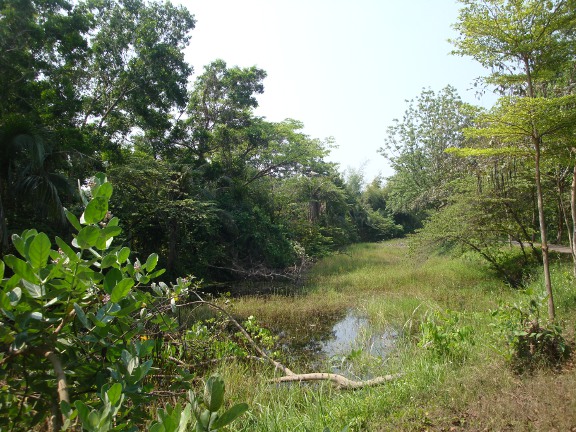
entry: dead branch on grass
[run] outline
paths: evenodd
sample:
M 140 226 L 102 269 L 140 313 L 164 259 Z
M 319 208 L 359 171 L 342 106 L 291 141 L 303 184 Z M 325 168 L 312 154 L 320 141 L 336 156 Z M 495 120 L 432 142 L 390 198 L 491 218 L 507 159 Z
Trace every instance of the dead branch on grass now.
M 246 358 L 260 361 L 264 360 L 282 372 L 284 376 L 272 379 L 271 381 L 276 383 L 291 382 L 320 381 L 319 380 L 332 382 L 342 389 L 356 389 L 368 386 L 380 385 L 397 378 L 402 374 L 388 375 L 363 381 L 353 381 L 339 374 L 327 373 L 316 373 L 296 374 L 284 365 L 268 356 L 265 351 L 261 349 L 238 321 L 234 318 L 226 310 L 219 306 L 210 302 L 205 301 L 196 293 L 198 300 L 177 306 L 181 307 L 195 305 L 203 305 L 213 309 L 223 314 L 234 324 L 260 357 L 256 356 L 249 356 Z

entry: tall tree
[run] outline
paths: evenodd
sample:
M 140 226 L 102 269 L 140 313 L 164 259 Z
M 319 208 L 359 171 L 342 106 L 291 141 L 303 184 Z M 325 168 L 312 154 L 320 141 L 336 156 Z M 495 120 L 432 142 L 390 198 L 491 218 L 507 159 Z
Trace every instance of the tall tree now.
M 538 207 L 545 285 L 548 296 L 548 309 L 550 320 L 555 318 L 554 301 L 549 268 L 548 245 L 541 177 L 541 161 L 544 136 L 540 124 L 546 121 L 540 117 L 545 114 L 548 121 L 554 116 L 543 112 L 546 108 L 556 108 L 556 104 L 538 97 L 544 86 L 556 77 L 567 62 L 572 62 L 575 44 L 576 2 L 572 0 L 460 0 L 463 5 L 455 28 L 461 35 L 452 42 L 456 47 L 455 54 L 470 56 L 492 71 L 486 81 L 522 97 L 500 103 L 502 115 L 516 118 L 508 130 L 513 135 L 517 133 L 515 124 L 521 123 L 529 126 L 529 130 L 522 134 L 521 141 L 527 140 L 531 147 L 534 160 L 534 180 L 537 191 Z
M 390 162 L 396 173 L 389 179 L 388 189 L 389 193 L 388 205 L 395 212 L 407 212 L 418 213 L 441 207 L 446 201 L 448 194 L 447 186 L 456 174 L 456 160 L 444 152 L 448 148 L 461 146 L 464 140 L 463 129 L 471 124 L 471 119 L 475 111 L 472 107 L 462 102 L 455 88 L 448 86 L 438 93 L 426 88 L 416 99 L 410 102 L 401 121 L 396 119 L 394 125 L 388 128 L 384 146 L 379 151 Z
M 96 141 L 97 149 L 102 150 L 107 145 L 117 148 L 125 143 L 136 133 L 155 137 L 172 128 L 174 112 L 183 111 L 187 102 L 187 85 L 192 69 L 184 59 L 184 49 L 188 44 L 195 21 L 190 12 L 182 6 L 175 6 L 170 3 L 148 2 L 141 0 L 87 0 L 83 5 L 86 14 L 94 17 L 89 40 L 90 46 L 89 62 L 79 83 L 83 103 L 81 125 Z

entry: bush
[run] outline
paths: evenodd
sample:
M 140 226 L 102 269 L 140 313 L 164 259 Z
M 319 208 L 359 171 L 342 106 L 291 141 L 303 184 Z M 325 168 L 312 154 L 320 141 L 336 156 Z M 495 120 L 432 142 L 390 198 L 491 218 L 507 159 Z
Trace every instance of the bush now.
M 512 369 L 519 373 L 530 371 L 540 367 L 556 367 L 569 357 L 570 347 L 562 334 L 562 328 L 559 324 L 552 322 L 543 325 L 540 318 L 540 309 L 547 297 L 543 296 L 539 298 L 530 298 L 525 302 L 503 305 L 492 313 L 497 319 L 495 326 L 499 334 L 503 336 L 506 342 L 507 349 L 504 354 Z
M 67 216 L 77 233 L 70 245 L 57 237 L 55 241 L 59 249 L 54 251 L 46 234 L 31 229 L 13 237 L 13 243 L 20 256 L 6 255 L 0 263 L 0 309 L 3 319 L 0 323 L 0 401 L 0 430 L 7 428 L 29 430 L 51 418 L 53 431 L 79 423 L 88 431 L 129 430 L 146 427 L 152 416 L 150 406 L 160 402 L 152 390 L 160 378 L 153 377 L 154 370 L 171 371 L 170 389 L 178 394 L 190 390 L 192 375 L 179 363 L 173 361 L 164 349 L 163 336 L 178 328 L 177 302 L 186 296 L 191 284 L 190 279 L 178 279 L 176 284 L 151 283 L 152 279 L 162 274 L 164 270 L 157 270 L 158 255 L 152 253 L 144 262 L 130 259 L 130 249 L 120 246 L 112 247 L 113 238 L 121 233 L 118 220 L 109 213 L 108 204 L 113 189 L 103 174 L 98 174 L 84 192 L 86 207 L 80 219 L 67 212 Z M 160 423 L 154 430 L 184 430 L 166 427 L 170 421 L 184 413 L 176 408 L 158 411 Z M 233 416 L 229 415 L 223 420 L 216 420 L 200 430 L 213 430 Z M 219 404 L 211 404 L 209 417 L 216 419 Z

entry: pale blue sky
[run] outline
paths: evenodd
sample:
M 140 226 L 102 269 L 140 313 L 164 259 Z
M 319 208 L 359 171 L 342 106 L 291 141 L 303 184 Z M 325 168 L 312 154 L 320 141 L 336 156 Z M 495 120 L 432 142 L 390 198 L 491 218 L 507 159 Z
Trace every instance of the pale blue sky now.
M 194 67 L 197 76 L 211 60 L 222 58 L 230 66 L 248 67 L 254 65 L 266 70 L 265 93 L 258 98 L 260 105 L 255 113 L 272 121 L 294 118 L 303 122 L 307 134 L 315 138 L 334 137 L 339 148 L 332 151 L 331 160 L 340 164 L 341 170 L 364 167 L 367 182 L 380 172 L 385 176 L 393 173 L 377 150 L 382 146 L 386 131 L 394 118 L 401 118 L 406 106 L 405 100 L 417 97 L 425 86 L 437 91 L 450 84 L 456 87 L 464 101 L 485 106 L 492 104 L 496 97 L 489 95 L 478 101 L 473 84 L 474 79 L 487 73 L 471 59 L 449 55 L 452 47 L 446 39 L 457 36 L 450 26 L 457 20 L 459 5 L 454 0 L 179 0 L 195 15 L 197 22 L 186 58 Z

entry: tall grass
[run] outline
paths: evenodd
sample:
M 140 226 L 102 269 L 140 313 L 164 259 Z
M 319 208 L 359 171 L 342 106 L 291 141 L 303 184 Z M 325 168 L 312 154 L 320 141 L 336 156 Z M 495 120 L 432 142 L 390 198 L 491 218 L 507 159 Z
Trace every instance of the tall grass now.
M 354 431 L 418 430 L 439 428 L 471 421 L 470 408 L 479 399 L 492 397 L 517 385 L 517 379 L 505 364 L 502 355 L 503 343 L 493 328 L 494 320 L 490 312 L 501 304 L 522 300 L 526 295 L 503 284 L 475 257 L 458 258 L 438 255 L 424 259 L 412 257 L 401 241 L 383 243 L 355 245 L 344 253 L 323 259 L 311 271 L 306 286 L 297 295 L 289 296 L 244 297 L 235 302 L 234 311 L 241 316 L 253 315 L 263 323 L 278 328 L 299 323 L 304 331 L 352 308 L 368 318 L 375 332 L 393 328 L 401 334 L 394 351 L 384 361 L 363 354 L 353 361 L 369 365 L 371 375 L 402 373 L 401 377 L 385 385 L 350 392 L 336 389 L 329 384 L 274 384 L 268 381 L 278 373 L 266 366 L 231 363 L 222 365 L 221 370 L 229 389 L 229 399 L 247 401 L 252 411 L 234 426 L 239 431 L 321 431 L 327 428 L 336 432 L 347 426 Z M 471 328 L 471 333 L 460 358 L 438 356 L 420 343 L 422 321 L 441 314 L 457 315 L 457 326 Z M 556 291 L 559 315 L 566 321 L 575 317 L 576 295 L 568 268 L 559 263 L 552 271 Z M 537 275 L 531 283 L 532 290 L 541 290 L 542 285 Z M 498 419 L 490 418 L 487 424 L 497 427 Z

